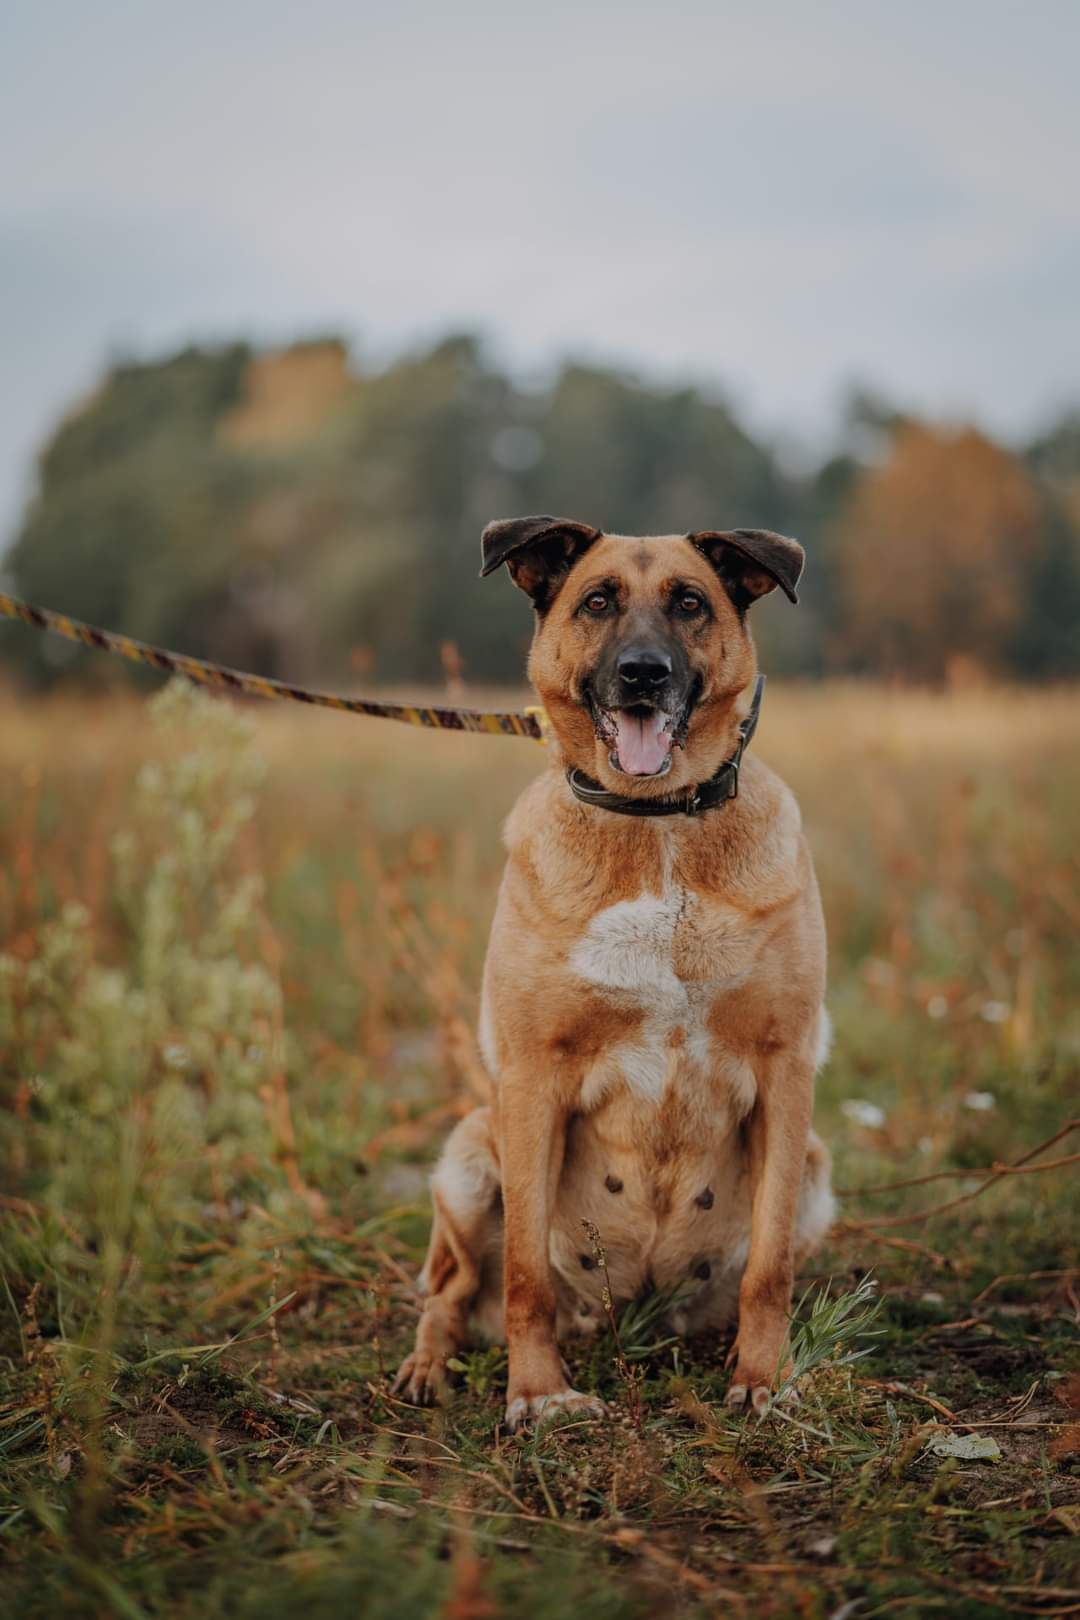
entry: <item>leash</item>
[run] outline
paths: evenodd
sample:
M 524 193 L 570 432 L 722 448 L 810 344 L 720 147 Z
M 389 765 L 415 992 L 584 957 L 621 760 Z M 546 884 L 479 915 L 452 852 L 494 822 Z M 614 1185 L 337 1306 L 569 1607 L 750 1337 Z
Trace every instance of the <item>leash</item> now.
M 521 711 L 493 711 L 412 705 L 355 698 L 317 691 L 246 672 L 151 645 L 24 602 L 0 592 L 0 615 L 89 647 L 107 651 L 130 662 L 181 675 L 201 685 L 278 701 L 286 700 L 428 728 L 546 741 L 547 717 L 541 706 L 530 706 Z
M 640 817 L 657 817 L 681 814 L 693 817 L 738 796 L 739 773 L 742 757 L 756 730 L 766 678 L 763 674 L 757 674 L 750 709 L 738 727 L 738 742 L 734 753 L 711 778 L 686 790 L 678 797 L 649 799 L 622 795 L 605 789 L 575 767 L 568 768 L 566 775 L 571 791 L 580 802 L 618 814 Z
M 531 705 L 520 711 L 491 711 L 385 702 L 317 691 L 179 653 L 111 632 L 0 593 L 0 615 L 75 643 L 108 652 L 126 660 L 185 677 L 200 685 L 277 701 L 290 701 L 427 728 L 547 741 L 549 724 L 543 706 Z M 683 814 L 694 816 L 737 796 L 741 758 L 756 730 L 766 676 L 757 675 L 750 710 L 739 726 L 738 748 L 711 778 L 675 798 L 643 799 L 611 793 L 575 767 L 567 771 L 567 782 L 578 801 L 619 814 L 643 817 Z

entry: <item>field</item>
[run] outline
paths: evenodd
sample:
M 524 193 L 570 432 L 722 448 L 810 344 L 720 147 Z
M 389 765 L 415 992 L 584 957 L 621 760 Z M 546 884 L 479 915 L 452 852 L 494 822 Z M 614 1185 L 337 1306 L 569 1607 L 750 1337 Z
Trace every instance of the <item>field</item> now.
M 1080 702 L 1075 691 L 979 690 L 947 697 L 773 683 L 755 746 L 798 791 L 821 878 L 830 937 L 835 1053 L 819 1084 L 818 1125 L 833 1146 L 842 1220 L 803 1285 L 794 1344 L 813 1360 L 799 1403 L 752 1422 L 725 1413 L 724 1344 L 666 1341 L 644 1302 L 622 1313 L 622 1371 L 610 1337 L 569 1353 L 577 1386 L 601 1390 L 613 1415 L 510 1438 L 501 1427 L 504 1351 L 483 1347 L 461 1357 L 459 1387 L 445 1408 L 421 1413 L 389 1393 L 418 1309 L 413 1282 L 426 1235 L 426 1176 L 444 1134 L 482 1084 L 471 1034 L 485 935 L 500 871 L 499 822 L 543 757 L 533 743 L 430 734 L 301 709 L 231 708 L 179 687 L 153 698 L 0 700 L 0 1259 L 0 1611 L 14 1617 L 419 1617 L 724 1615 L 826 1617 L 1080 1613 L 1080 1392 L 1077 1167 L 1080 1059 Z M 880 1313 L 844 1346 L 827 1327 L 873 1273 Z M 1045 1147 L 1026 1167 L 984 1186 L 987 1169 Z

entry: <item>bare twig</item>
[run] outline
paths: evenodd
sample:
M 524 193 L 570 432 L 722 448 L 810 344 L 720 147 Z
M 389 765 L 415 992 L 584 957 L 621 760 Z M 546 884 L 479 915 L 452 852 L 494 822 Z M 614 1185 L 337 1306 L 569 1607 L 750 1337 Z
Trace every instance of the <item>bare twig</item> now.
M 879 1389 L 891 1395 L 898 1395 L 920 1401 L 928 1405 L 951 1423 L 963 1426 L 960 1418 L 945 1405 L 934 1398 L 920 1393 L 899 1382 L 869 1378 L 858 1380 L 866 1386 Z
M 971 1302 L 972 1308 L 977 1306 L 1001 1285 L 1010 1281 L 1021 1281 L 1048 1279 L 1057 1277 L 1070 1278 L 1080 1274 L 1080 1268 L 1067 1268 L 1063 1269 L 1002 1274 L 994 1278 Z
M 848 1219 L 836 1223 L 832 1229 L 832 1237 L 857 1236 L 863 1240 L 921 1255 L 929 1260 L 938 1268 L 949 1267 L 952 1263 L 947 1256 L 933 1249 L 914 1241 L 893 1237 L 887 1237 L 869 1230 L 865 1223 L 854 1219 Z
M 971 1179 L 978 1176 L 1040 1173 L 1044 1171 L 1063 1167 L 1080 1161 L 1080 1154 L 1072 1154 L 1053 1161 L 1037 1165 L 1026 1165 L 1021 1162 L 1010 1166 L 996 1160 L 991 1166 L 975 1168 L 952 1168 L 895 1182 L 855 1188 L 839 1188 L 834 1190 L 838 1197 L 867 1196 L 923 1185 L 946 1179 Z
M 968 1203 L 979 1196 L 993 1184 L 1020 1171 L 1033 1160 L 1072 1132 L 1080 1127 L 1080 1119 L 1072 1119 L 1049 1138 L 1025 1154 L 1011 1165 L 1003 1165 L 993 1168 L 976 1188 L 940 1204 L 907 1214 L 869 1218 L 862 1225 L 879 1228 L 920 1223 Z M 1080 1155 L 1071 1155 L 1066 1158 L 1032 1167 L 1032 1173 L 1050 1170 L 1080 1160 Z M 863 1189 L 867 1192 L 894 1190 L 887 1187 Z M 966 1172 L 970 1175 L 984 1172 Z M 896 1188 L 905 1183 L 895 1183 Z

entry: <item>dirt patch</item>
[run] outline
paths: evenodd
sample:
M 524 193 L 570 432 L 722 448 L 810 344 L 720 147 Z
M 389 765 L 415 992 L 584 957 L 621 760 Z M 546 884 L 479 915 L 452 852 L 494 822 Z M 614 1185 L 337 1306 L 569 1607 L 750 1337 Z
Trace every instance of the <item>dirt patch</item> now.
M 170 1385 L 150 1398 L 145 1408 L 137 1413 L 130 1427 L 131 1436 L 143 1452 L 151 1452 L 173 1437 L 182 1436 L 204 1449 L 218 1450 L 255 1441 L 284 1441 L 271 1408 L 257 1397 L 238 1398 L 231 1390 Z

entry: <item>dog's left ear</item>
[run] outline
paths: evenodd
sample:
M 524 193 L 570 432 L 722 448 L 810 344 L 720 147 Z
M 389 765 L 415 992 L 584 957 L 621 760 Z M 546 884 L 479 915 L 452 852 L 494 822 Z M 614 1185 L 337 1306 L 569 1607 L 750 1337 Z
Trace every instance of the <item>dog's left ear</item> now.
M 756 600 L 779 586 L 793 603 L 798 601 L 796 590 L 805 559 L 803 547 L 795 540 L 770 531 L 740 529 L 732 531 L 697 531 L 686 537 L 705 555 L 722 580 L 736 607 L 743 613 Z
M 481 577 L 485 577 L 505 562 L 516 585 L 529 595 L 538 611 L 543 612 L 576 562 L 593 543 L 601 537 L 602 531 L 580 522 L 544 515 L 492 521 L 483 531 Z

